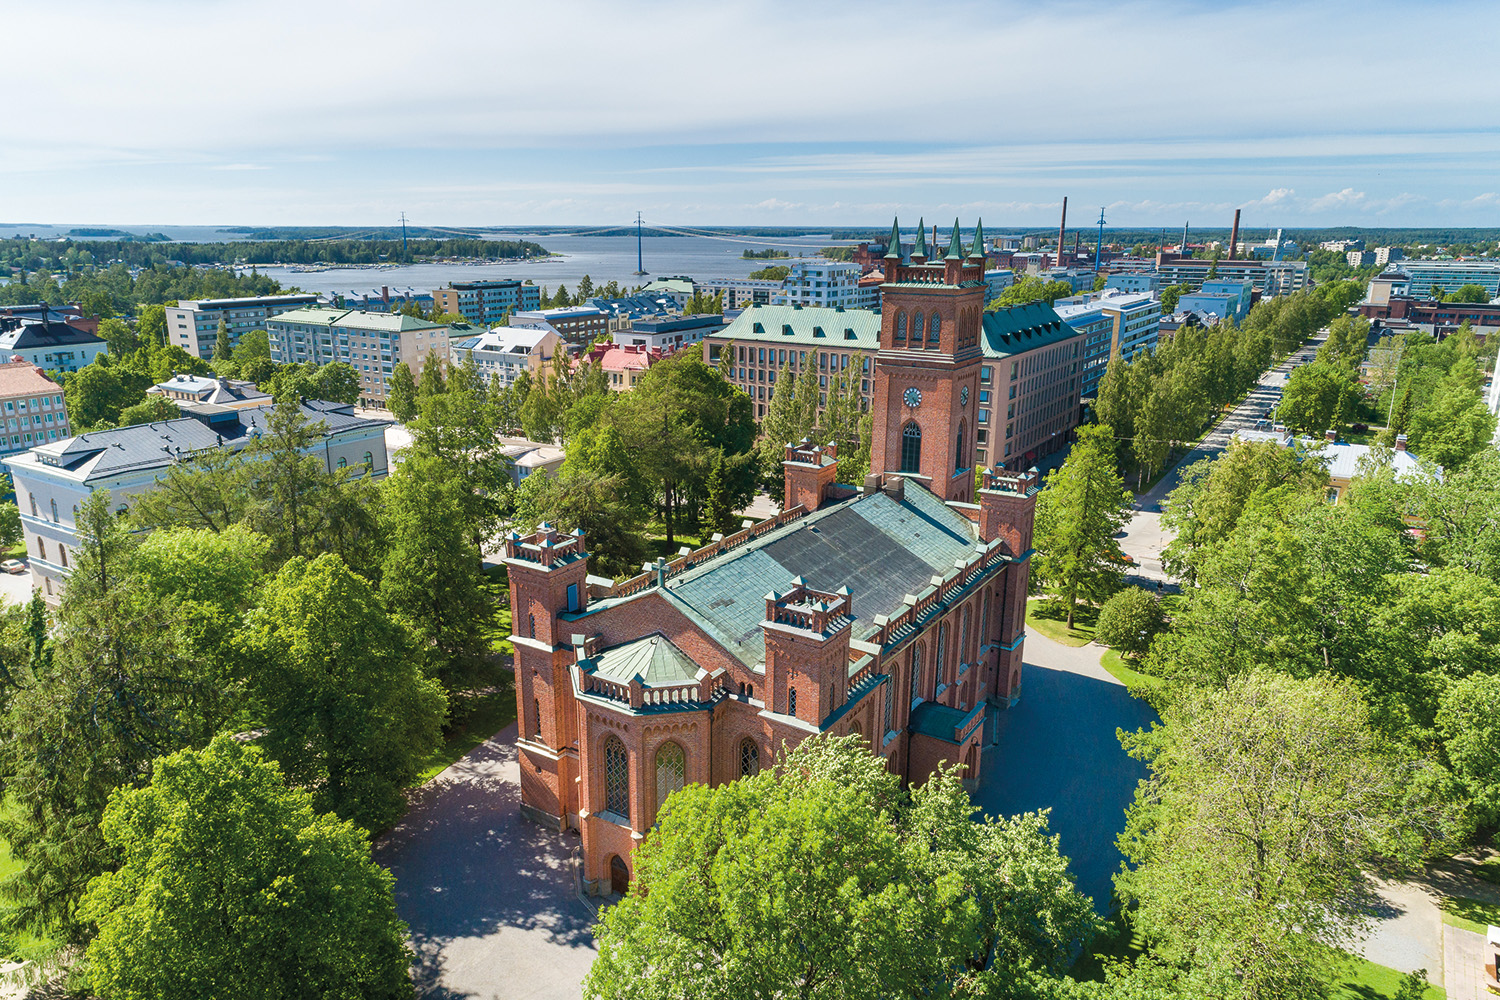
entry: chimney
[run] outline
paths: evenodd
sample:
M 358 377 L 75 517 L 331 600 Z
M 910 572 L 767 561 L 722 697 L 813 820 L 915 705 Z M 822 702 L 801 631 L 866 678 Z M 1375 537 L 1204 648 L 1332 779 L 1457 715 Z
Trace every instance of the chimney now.
M 1403 452 L 1407 451 L 1408 440 L 1406 434 L 1402 433 L 1403 434 L 1398 434 L 1395 440 L 1395 450 L 1398 452 Z
M 884 481 L 883 492 L 893 500 L 900 502 L 904 500 L 904 478 L 900 476 L 887 476 Z
M 1328 429 L 1325 433 L 1325 438 L 1328 443 L 1336 443 L 1338 438 L 1337 431 L 1334 429 Z
M 1067 196 L 1063 201 L 1059 228 L 1058 243 L 1056 258 L 1054 265 L 1060 267 L 1062 254 L 1064 246 L 1067 202 Z
M 1236 255 L 1237 239 L 1240 222 L 1241 210 L 1236 208 L 1230 237 L 1229 254 L 1229 259 L 1234 260 Z

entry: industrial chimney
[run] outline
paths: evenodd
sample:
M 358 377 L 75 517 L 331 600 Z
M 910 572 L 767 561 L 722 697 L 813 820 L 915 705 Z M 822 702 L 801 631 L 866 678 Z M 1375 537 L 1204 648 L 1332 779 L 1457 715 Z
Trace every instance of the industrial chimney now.
M 1057 246 L 1056 258 L 1054 262 L 1054 266 L 1061 267 L 1065 236 L 1067 197 L 1065 197 L 1062 204 L 1062 208 Z
M 1237 246 L 1237 239 L 1240 222 L 1241 210 L 1236 208 L 1230 238 L 1229 253 L 1228 255 L 1230 260 L 1235 259 Z

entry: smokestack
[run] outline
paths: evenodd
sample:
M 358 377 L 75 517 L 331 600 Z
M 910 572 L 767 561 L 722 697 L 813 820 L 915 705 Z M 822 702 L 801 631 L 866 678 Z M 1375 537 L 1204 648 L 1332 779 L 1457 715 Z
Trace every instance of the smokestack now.
M 1235 259 L 1237 244 L 1237 237 L 1239 229 L 1241 210 L 1236 208 L 1230 237 L 1229 258 L 1231 260 Z
M 1067 198 L 1065 197 L 1062 204 L 1062 210 L 1060 222 L 1055 266 L 1062 266 L 1061 262 L 1064 246 L 1067 202 Z
M 1189 223 L 1185 220 L 1181 244 L 1181 252 L 1185 257 L 1188 253 L 1188 233 Z

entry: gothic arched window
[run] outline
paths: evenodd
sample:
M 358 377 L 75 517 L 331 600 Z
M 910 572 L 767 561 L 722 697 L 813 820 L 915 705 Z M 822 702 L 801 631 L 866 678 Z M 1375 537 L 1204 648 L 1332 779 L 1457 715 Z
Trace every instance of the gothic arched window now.
M 936 687 L 941 681 L 946 672 L 947 664 L 946 657 L 949 626 L 945 623 L 939 626 L 937 645 L 937 655 L 934 679 L 934 698 L 936 694 Z
M 963 661 L 968 657 L 970 628 L 971 608 L 966 605 L 962 614 L 959 659 Z
M 966 429 L 966 421 L 961 420 L 958 429 L 955 448 L 955 470 L 960 470 L 968 468 L 965 445 Z
M 915 648 L 912 656 L 910 670 L 910 705 L 915 706 L 920 699 L 920 683 L 922 668 L 922 662 L 925 650 L 923 644 L 918 644 Z
M 989 593 L 985 593 L 983 600 L 981 612 L 980 635 L 980 645 L 982 646 L 988 643 L 990 638 L 989 631 L 989 625 L 991 606 L 991 597 Z
M 935 313 L 931 316 L 928 338 L 930 343 L 935 344 L 939 341 L 941 329 L 941 319 L 939 315 Z
M 907 318 L 905 312 L 898 312 L 896 316 L 895 325 L 895 341 L 903 341 L 906 339 L 907 327 Z
M 920 427 L 914 422 L 910 422 L 902 429 L 901 460 L 900 472 L 905 473 L 920 473 L 921 442 L 922 434 Z
M 670 794 L 683 788 L 685 781 L 685 753 L 681 746 L 674 742 L 666 742 L 656 752 L 656 808 L 660 809 Z
M 611 735 L 606 738 L 604 746 L 605 796 L 605 810 L 624 818 L 628 823 L 630 815 L 629 774 L 628 754 L 625 747 L 618 737 Z
M 924 337 L 924 317 L 922 313 L 918 312 L 913 316 L 912 335 L 912 339 L 914 343 L 920 344 Z
M 739 761 L 740 773 L 742 777 L 752 776 L 758 773 L 760 768 L 758 746 L 753 740 L 747 738 L 740 744 L 740 757 Z

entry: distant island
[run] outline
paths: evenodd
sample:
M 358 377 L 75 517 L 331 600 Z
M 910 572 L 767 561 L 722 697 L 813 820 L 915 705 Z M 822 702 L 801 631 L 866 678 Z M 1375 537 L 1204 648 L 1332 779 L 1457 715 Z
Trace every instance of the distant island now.
M 745 249 L 742 254 L 742 259 L 768 259 L 789 258 L 791 255 L 788 251 L 776 249 L 755 250 Z
M 161 233 L 137 234 L 118 229 L 78 227 L 70 229 L 66 235 L 70 237 L 81 238 L 100 238 L 115 239 L 128 242 L 170 242 L 171 238 Z

